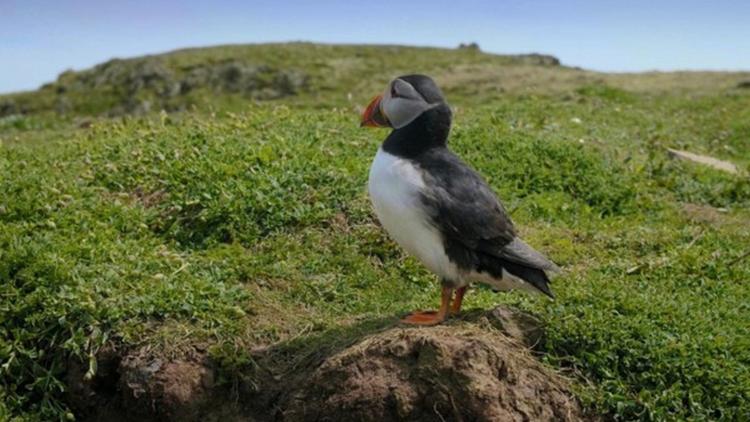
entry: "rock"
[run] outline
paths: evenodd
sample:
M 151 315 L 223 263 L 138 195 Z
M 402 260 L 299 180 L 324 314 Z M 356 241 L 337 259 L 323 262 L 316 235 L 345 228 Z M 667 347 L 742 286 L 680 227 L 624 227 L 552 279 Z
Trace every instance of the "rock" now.
M 307 84 L 307 75 L 301 72 L 290 70 L 279 70 L 265 65 L 257 66 L 235 61 L 225 63 L 214 69 L 210 70 L 211 74 L 209 78 L 211 87 L 224 92 L 239 93 L 259 99 L 272 99 L 295 94 Z
M 544 330 L 540 320 L 530 314 L 504 307 L 497 307 L 487 313 L 487 319 L 489 323 L 509 337 L 532 349 L 536 348 L 544 343 L 545 337 Z
M 736 86 L 736 88 L 743 89 L 750 89 L 750 80 L 746 80 L 744 81 L 740 81 Z
M 68 71 L 61 73 L 56 82 L 46 88 L 56 93 L 58 100 L 56 110 L 61 113 L 73 111 L 76 107 L 65 99 L 94 92 L 106 92 L 110 97 L 112 106 L 104 112 L 112 117 L 127 114 L 142 114 L 160 110 L 174 111 L 188 108 L 191 100 L 185 95 L 200 89 L 222 93 L 239 94 L 250 98 L 263 100 L 295 95 L 308 84 L 308 74 L 294 69 L 279 69 L 271 66 L 234 59 L 218 62 L 209 62 L 178 69 L 160 57 L 152 56 L 126 60 L 113 59 L 85 71 L 78 72 Z
M 20 109 L 14 101 L 10 99 L 4 99 L 0 101 L 0 117 L 8 116 L 20 113 Z
M 458 49 L 461 49 L 473 51 L 481 51 L 480 47 L 477 42 L 472 42 L 470 43 L 463 43 L 459 44 Z
M 223 91 L 234 93 L 242 93 L 247 91 L 251 91 L 257 88 L 258 82 L 258 75 L 267 70 L 263 67 L 257 67 L 233 61 L 224 64 L 214 71 L 213 78 L 213 85 L 222 88 Z
M 559 66 L 561 63 L 559 59 L 551 55 L 547 55 L 535 53 L 525 54 L 515 56 L 516 59 L 522 64 L 544 66 Z
M 129 67 L 124 75 L 124 80 L 109 81 L 117 85 L 124 86 L 129 93 L 134 94 L 140 91 L 145 90 L 154 91 L 158 96 L 167 97 L 173 95 L 175 84 L 176 86 L 175 75 L 161 61 L 152 59 L 146 59 L 135 63 L 135 66 Z
M 737 166 L 730 162 L 717 159 L 713 157 L 697 154 L 686 151 L 668 148 L 667 150 L 670 156 L 674 158 L 690 161 L 706 165 L 719 170 L 734 174 L 738 173 Z
M 303 72 L 291 69 L 293 70 L 283 70 L 279 71 L 274 78 L 274 85 L 284 96 L 289 95 L 294 95 L 298 93 L 300 89 L 302 89 L 306 87 L 308 83 L 308 76 Z
M 196 67 L 189 70 L 185 77 L 184 77 L 180 83 L 180 93 L 184 95 L 188 93 L 194 89 L 206 86 L 210 78 L 211 74 L 208 68 L 202 67 Z

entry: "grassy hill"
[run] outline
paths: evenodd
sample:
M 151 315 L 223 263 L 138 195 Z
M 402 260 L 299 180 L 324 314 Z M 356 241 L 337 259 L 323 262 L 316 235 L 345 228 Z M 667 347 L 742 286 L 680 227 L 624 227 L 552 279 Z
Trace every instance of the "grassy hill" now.
M 0 206 L 0 419 L 54 420 L 82 415 L 71 395 L 71 368 L 83 366 L 86 377 L 102 384 L 104 357 L 141 349 L 165 359 L 204 352 L 219 369 L 221 383 L 241 389 L 253 385 L 257 372 L 250 351 L 271 343 L 313 349 L 320 340 L 339 342 L 414 308 L 434 307 L 438 283 L 415 261 L 404 254 L 376 224 L 364 189 L 369 163 L 386 132 L 359 129 L 357 110 L 395 75 L 417 72 L 433 74 L 456 109 L 451 147 L 482 173 L 504 200 L 526 240 L 549 255 L 565 269 L 553 283 L 557 301 L 521 294 L 495 294 L 479 287 L 466 297 L 468 310 L 505 302 L 540 316 L 548 331 L 541 359 L 576 381 L 581 399 L 596 412 L 619 420 L 745 420 L 750 418 L 750 214 L 750 90 L 739 88 L 750 74 L 698 73 L 601 74 L 562 66 L 541 56 L 496 56 L 469 49 L 453 50 L 389 46 L 336 46 L 299 43 L 189 49 L 151 57 L 112 61 L 82 72 L 67 72 L 38 91 L 0 97 Z M 667 158 L 667 146 L 708 154 L 737 163 L 743 172 L 734 175 Z
M 484 53 L 474 48 L 446 49 L 394 46 L 328 45 L 304 43 L 281 44 L 234 45 L 180 50 L 164 54 L 127 59 L 113 59 L 87 70 L 62 72 L 56 81 L 46 84 L 36 91 L 0 96 L 0 115 L 52 113 L 63 115 L 108 115 L 143 114 L 152 111 L 181 111 L 195 107 L 202 109 L 244 107 L 248 101 L 272 100 L 299 105 L 336 106 L 362 103 L 373 92 L 379 91 L 391 78 L 402 74 L 420 72 L 433 76 L 456 104 L 479 104 L 511 94 L 563 94 L 587 85 L 605 85 L 630 91 L 654 94 L 665 92 L 713 93 L 717 90 L 728 91 L 750 80 L 750 73 L 720 73 L 702 72 L 623 74 L 603 74 L 562 66 L 555 57 L 536 54 L 502 56 Z
M 556 58 L 541 55 L 501 56 L 484 54 L 474 49 L 448 50 L 393 46 L 348 46 L 295 43 L 226 46 L 181 50 L 165 54 L 128 59 L 113 59 L 87 70 L 63 72 L 55 82 L 46 84 L 37 91 L 6 96 L 0 103 L 0 114 L 56 112 L 60 114 L 117 115 L 147 113 L 152 110 L 177 111 L 195 107 L 242 105 L 249 100 L 283 99 L 285 103 L 300 97 L 295 103 L 340 104 L 350 96 L 360 97 L 362 93 L 381 88 L 390 77 L 417 69 L 433 74 L 446 72 L 464 74 L 470 66 L 505 65 L 558 66 Z

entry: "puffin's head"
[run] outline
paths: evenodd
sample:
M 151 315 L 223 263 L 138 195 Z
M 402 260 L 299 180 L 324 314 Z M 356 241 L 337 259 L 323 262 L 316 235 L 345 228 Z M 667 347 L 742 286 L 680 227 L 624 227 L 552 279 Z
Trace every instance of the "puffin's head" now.
M 428 110 L 436 107 L 445 102 L 442 92 L 431 78 L 424 75 L 415 74 L 398 77 L 389 83 L 384 93 L 375 97 L 366 108 L 362 116 L 361 126 L 374 127 L 389 127 L 397 129 L 404 127 Z

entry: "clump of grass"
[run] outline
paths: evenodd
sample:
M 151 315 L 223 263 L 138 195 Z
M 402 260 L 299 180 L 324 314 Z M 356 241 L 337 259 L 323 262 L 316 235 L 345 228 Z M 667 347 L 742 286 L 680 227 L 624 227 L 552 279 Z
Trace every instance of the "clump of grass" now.
M 134 137 L 124 133 L 111 135 L 114 141 L 107 148 L 87 153 L 94 164 L 91 169 L 94 180 L 114 192 L 147 199 L 147 225 L 157 234 L 187 247 L 201 247 L 214 242 L 239 242 L 248 245 L 274 232 L 293 229 L 325 221 L 360 189 L 363 173 L 352 174 L 341 162 L 325 161 L 329 153 L 321 143 L 322 133 L 308 132 L 310 125 L 322 125 L 318 117 L 304 117 L 296 127 L 291 127 L 285 132 L 279 132 L 276 127 L 289 111 L 274 114 L 265 112 L 251 117 L 232 117 L 235 131 L 228 133 L 209 125 L 188 125 L 161 132 L 146 131 Z
M 716 207 L 747 207 L 750 203 L 750 179 L 699 166 L 672 161 L 667 162 L 662 159 L 655 161 L 651 170 L 652 176 L 659 185 L 673 192 L 681 202 L 706 204 Z
M 636 97 L 632 94 L 622 89 L 602 84 L 593 84 L 591 85 L 586 85 L 576 89 L 576 93 L 585 97 L 591 97 L 621 103 L 626 103 L 633 102 Z

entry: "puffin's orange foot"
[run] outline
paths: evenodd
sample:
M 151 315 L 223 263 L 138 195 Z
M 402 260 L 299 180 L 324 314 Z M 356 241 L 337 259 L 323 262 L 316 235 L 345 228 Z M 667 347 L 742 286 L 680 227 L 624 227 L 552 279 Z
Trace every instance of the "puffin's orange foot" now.
M 441 314 L 436 311 L 415 311 L 401 320 L 401 322 L 406 324 L 417 325 L 430 326 L 439 324 L 445 320 L 445 314 Z
M 467 286 L 459 288 L 455 290 L 455 296 L 451 304 L 450 311 L 449 311 L 451 316 L 457 316 L 460 312 L 461 307 L 463 298 L 467 290 Z

